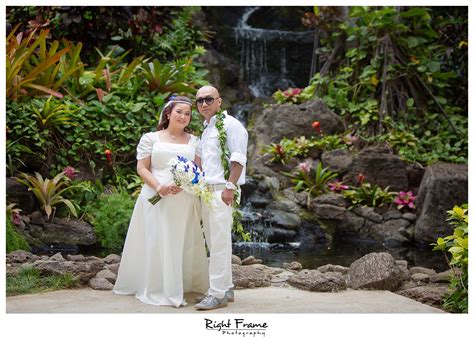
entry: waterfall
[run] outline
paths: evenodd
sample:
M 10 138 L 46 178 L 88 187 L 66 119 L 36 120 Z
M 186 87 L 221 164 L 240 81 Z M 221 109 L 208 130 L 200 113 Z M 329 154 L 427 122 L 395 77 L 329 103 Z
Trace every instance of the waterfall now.
M 312 36 L 312 32 L 296 32 L 257 28 L 251 27 L 248 23 L 248 19 L 261 8 L 259 7 L 248 7 L 237 24 L 234 28 L 234 33 L 235 43 L 238 48 L 238 52 L 240 55 L 240 76 L 246 80 L 249 84 L 249 88 L 253 96 L 258 97 L 263 97 L 271 95 L 277 89 L 283 89 L 296 86 L 294 80 L 289 78 L 288 49 L 292 43 L 300 44 L 302 39 Z M 311 67 L 308 64 L 308 73 Z M 291 48 L 295 48 L 294 44 Z

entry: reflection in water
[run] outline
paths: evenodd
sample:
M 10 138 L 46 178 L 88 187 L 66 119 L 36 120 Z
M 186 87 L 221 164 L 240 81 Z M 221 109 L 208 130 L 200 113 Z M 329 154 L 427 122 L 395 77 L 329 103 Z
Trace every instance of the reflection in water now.
M 298 261 L 302 264 L 303 268 L 309 269 L 313 269 L 326 264 L 335 264 L 349 267 L 352 262 L 365 255 L 372 252 L 388 252 L 396 259 L 400 259 L 407 260 L 409 267 L 416 266 L 431 268 L 439 272 L 446 270 L 449 268 L 444 258 L 440 252 L 434 252 L 429 249 L 425 249 L 412 247 L 388 248 L 377 244 L 350 241 L 352 242 L 335 242 L 332 246 L 322 245 L 315 246 L 310 250 L 303 250 L 299 249 L 299 243 L 281 244 L 258 243 L 252 242 L 238 242 L 233 244 L 233 254 L 243 258 L 252 255 L 257 258 L 262 259 L 264 264 L 274 267 L 281 267 L 284 262 Z

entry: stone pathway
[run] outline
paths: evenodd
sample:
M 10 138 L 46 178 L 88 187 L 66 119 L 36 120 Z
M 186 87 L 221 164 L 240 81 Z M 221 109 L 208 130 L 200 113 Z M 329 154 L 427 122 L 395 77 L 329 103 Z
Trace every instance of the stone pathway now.
M 444 313 L 444 311 L 387 291 L 361 290 L 355 290 L 349 289 L 335 293 L 308 292 L 300 289 L 276 287 L 265 287 L 261 288 L 235 290 L 236 301 L 223 308 L 211 312 L 214 313 Z M 36 294 L 14 296 L 6 298 L 6 313 L 13 313 L 176 313 L 203 313 L 194 309 L 193 304 L 194 294 L 186 294 L 186 299 L 189 303 L 187 307 L 177 308 L 171 307 L 147 305 L 142 303 L 133 296 L 116 295 L 109 291 L 100 291 L 89 288 L 72 289 Z

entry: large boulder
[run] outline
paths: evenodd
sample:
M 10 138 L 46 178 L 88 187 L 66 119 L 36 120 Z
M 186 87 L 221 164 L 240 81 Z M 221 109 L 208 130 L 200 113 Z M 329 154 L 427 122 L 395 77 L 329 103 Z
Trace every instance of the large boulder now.
M 367 182 L 378 185 L 383 188 L 390 186 L 390 190 L 397 191 L 407 190 L 408 186 L 408 181 L 405 163 L 401 159 L 401 158 L 391 153 L 390 149 L 386 147 L 374 146 L 365 149 L 359 152 L 353 159 L 353 164 L 349 173 L 344 178 L 344 180 L 352 183 L 356 183 L 356 177 L 360 174 L 364 174 L 366 183 Z
M 353 289 L 370 289 L 394 291 L 398 290 L 404 280 L 404 276 L 393 257 L 388 253 L 383 252 L 379 253 L 370 253 L 355 261 L 350 265 L 347 280 L 348 286 Z
M 274 142 L 279 142 L 283 137 L 290 138 L 304 136 L 308 138 L 317 134 L 311 125 L 313 121 L 319 121 L 321 124 L 321 131 L 325 134 L 331 134 L 343 132 L 344 128 L 341 118 L 327 107 L 327 105 L 320 99 L 308 101 L 299 105 L 293 104 L 274 105 L 267 108 L 257 115 L 252 123 L 255 126 L 250 135 L 253 141 L 254 146 L 249 147 L 249 167 L 261 172 L 260 168 L 267 158 L 260 153 L 264 147 Z
M 337 150 L 328 151 L 324 152 L 321 157 L 322 161 L 324 167 L 329 167 L 333 171 L 335 171 L 342 175 L 346 174 L 350 169 L 353 163 L 353 157 L 349 150 L 345 149 L 335 149 Z
M 272 273 L 272 269 L 264 265 L 260 264 L 246 265 L 242 265 L 232 264 L 232 274 L 234 286 L 237 288 L 245 288 L 266 287 L 271 285 Z
M 288 283 L 293 286 L 302 289 L 310 291 L 323 292 L 335 292 L 346 289 L 346 284 L 345 279 L 342 273 L 334 272 L 329 272 L 323 273 L 317 270 L 312 270 L 304 269 L 297 274 L 293 276 L 288 279 Z
M 426 170 L 422 180 L 416 202 L 417 206 L 417 219 L 415 227 L 415 238 L 417 242 L 429 244 L 436 241 L 438 237 L 443 237 L 452 233 L 453 229 L 446 221 L 447 215 L 447 211 L 452 209 L 456 205 L 460 205 L 468 202 L 468 166 L 464 164 L 448 164 L 444 163 L 429 166 Z
M 93 226 L 85 221 L 79 220 L 70 220 L 58 218 L 54 218 L 52 223 L 43 221 L 40 225 L 30 225 L 25 233 L 28 241 L 35 246 L 40 247 L 52 244 L 79 245 L 89 246 L 97 243 L 97 238 Z
M 28 191 L 28 188 L 13 178 L 6 178 L 6 196 L 7 204 L 14 203 L 26 214 L 33 212 L 34 210 L 38 208 L 37 202 L 32 191 Z

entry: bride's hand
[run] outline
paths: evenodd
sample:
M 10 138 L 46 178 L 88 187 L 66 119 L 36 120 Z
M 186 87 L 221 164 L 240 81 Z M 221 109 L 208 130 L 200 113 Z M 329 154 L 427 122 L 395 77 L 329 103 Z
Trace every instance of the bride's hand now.
M 181 188 L 173 183 L 173 184 L 168 185 L 170 189 L 170 193 L 173 194 L 177 194 L 181 192 L 182 190 L 182 188 Z
M 159 191 L 159 192 L 162 197 L 166 196 L 171 193 L 171 189 L 170 185 L 161 185 L 161 187 Z

